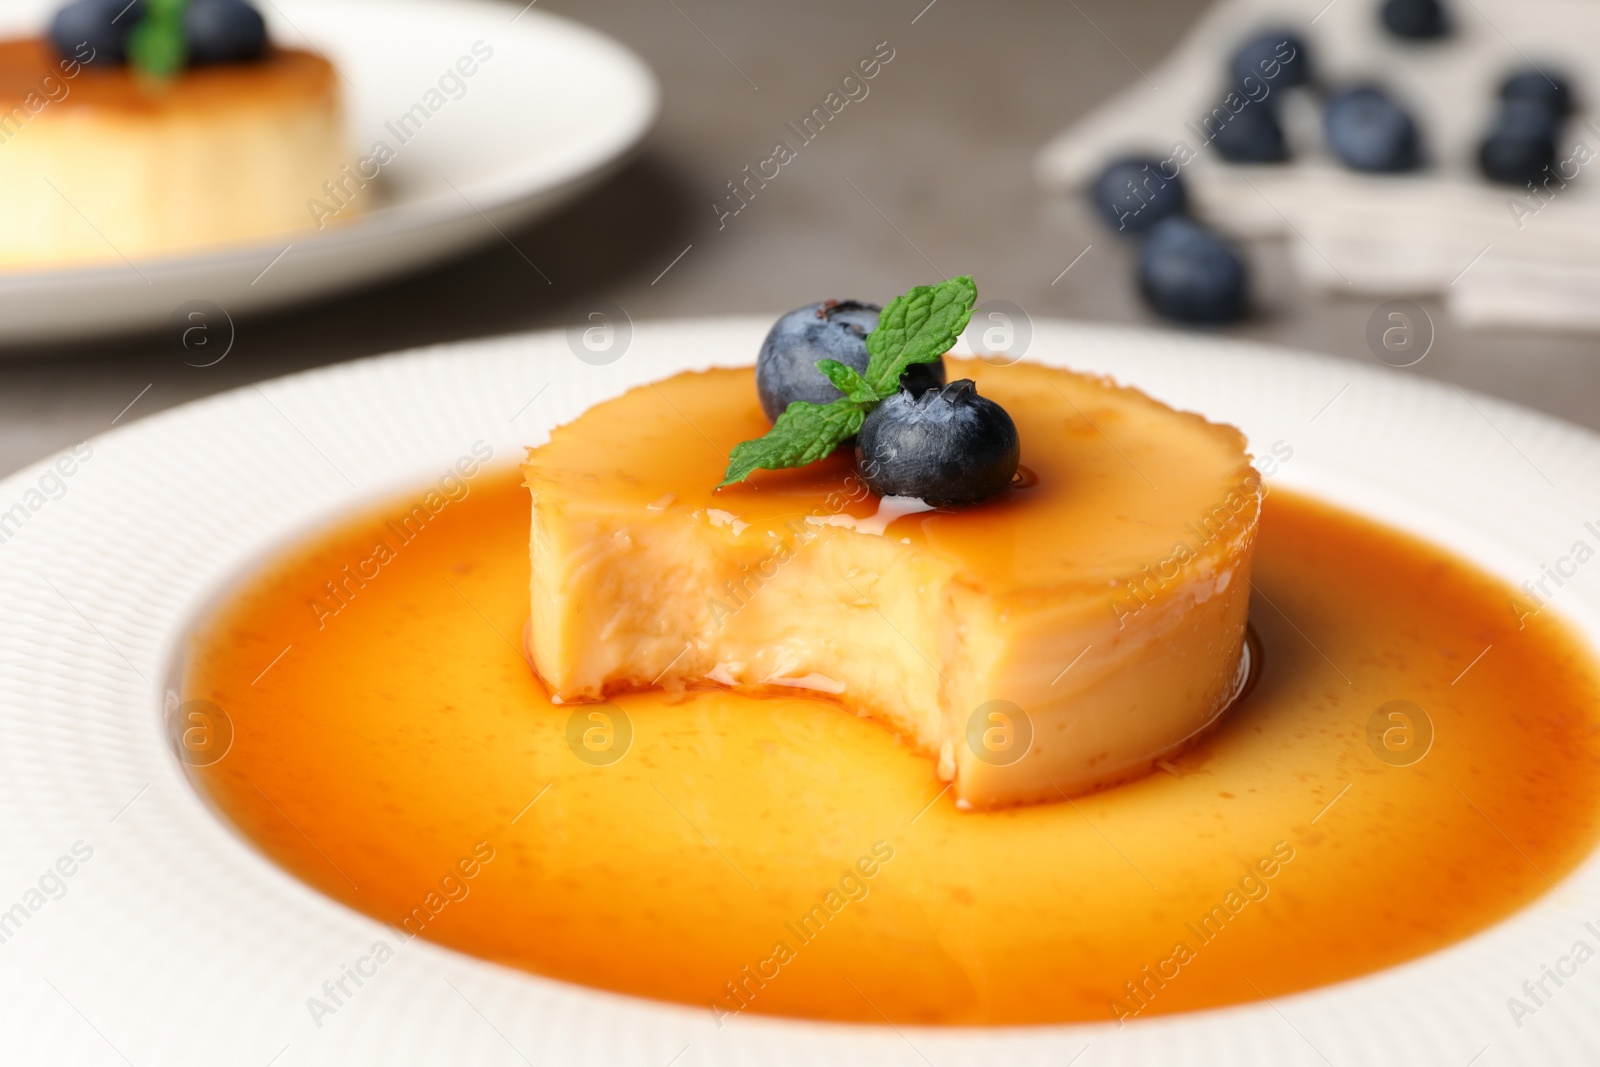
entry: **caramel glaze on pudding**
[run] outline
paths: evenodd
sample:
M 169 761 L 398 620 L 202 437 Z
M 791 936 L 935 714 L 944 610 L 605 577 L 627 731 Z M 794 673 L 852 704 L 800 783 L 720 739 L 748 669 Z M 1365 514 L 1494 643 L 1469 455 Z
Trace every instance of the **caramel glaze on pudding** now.
M 338 76 L 327 60 L 306 51 L 274 48 L 259 62 L 189 68 L 165 82 L 152 82 L 127 66 L 82 65 L 60 58 L 47 40 L 0 39 L 0 268 L 111 261 L 307 229 L 315 224 L 306 201 L 324 194 L 323 182 L 344 180 L 340 168 L 347 163 Z
M 900 732 L 934 761 L 964 809 L 1056 800 L 1146 772 L 1209 726 L 1239 692 L 1260 481 L 1237 430 L 1166 406 L 1106 379 L 1030 364 L 996 367 L 977 361 L 949 360 L 949 378 L 971 378 L 1016 421 L 1027 483 L 968 509 L 891 516 L 855 477 L 847 449 L 800 471 L 759 472 L 749 483 L 715 491 L 732 446 L 767 430 L 748 368 L 683 374 L 596 405 L 531 451 L 524 470 L 532 495 L 531 652 L 535 667 L 563 702 L 661 685 L 718 684 L 753 692 L 784 688 L 817 691 Z
M 1594 847 L 1600 809 L 1600 674 L 1587 647 L 1549 610 L 1518 623 L 1510 588 L 1433 546 L 1278 489 L 1264 501 L 1254 564 L 1252 619 L 1264 652 L 1258 681 L 1206 737 L 1159 772 L 1073 801 L 961 813 L 931 763 L 891 732 L 800 689 L 755 697 L 722 687 L 622 694 L 609 703 L 556 707 L 517 647 L 528 613 L 527 493 L 514 471 L 489 471 L 444 494 L 422 492 L 320 531 L 247 578 L 193 636 L 179 696 L 214 702 L 233 729 L 226 755 L 194 770 L 198 786 L 251 843 L 313 887 L 393 927 L 330 949 L 331 969 L 369 953 L 375 936 L 403 954 L 412 935 L 539 974 L 720 1013 L 748 1012 L 880 1024 L 1024 1024 L 1123 1018 L 1261 1001 L 1412 960 L 1486 928 L 1557 884 Z M 284 1012 L 334 1011 L 319 971 L 281 993 Z M 1426 716 L 1410 726 L 1379 712 L 1393 700 L 1409 700 Z M 218 753 L 184 753 L 193 766 Z

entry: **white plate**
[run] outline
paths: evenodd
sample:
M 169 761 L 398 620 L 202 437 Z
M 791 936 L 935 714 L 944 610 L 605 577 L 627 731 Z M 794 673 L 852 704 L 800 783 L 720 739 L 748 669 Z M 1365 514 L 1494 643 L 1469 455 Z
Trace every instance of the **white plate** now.
M 654 120 L 659 98 L 654 76 L 634 54 L 603 34 L 536 9 L 463 0 L 261 0 L 272 38 L 285 46 L 317 49 L 330 58 L 343 77 L 352 165 L 381 138 L 397 153 L 381 172 L 386 205 L 352 221 L 255 243 L 89 267 L 0 273 L 0 343 L 49 340 L 160 326 L 185 302 L 207 299 L 234 315 L 328 295 L 416 268 L 483 242 L 550 210 L 607 173 L 640 141 Z M 405 145 L 385 128 L 437 86 L 441 74 L 480 41 L 493 53 Z M 0 11 L 0 36 L 39 34 L 57 0 L 23 0 Z
M 431 479 L 481 438 L 505 464 L 595 401 L 684 368 L 748 363 L 771 319 L 638 324 L 603 366 L 580 360 L 559 332 L 459 344 L 332 367 L 210 398 L 104 435 L 64 478 L 43 462 L 0 483 L 0 516 L 20 501 L 28 517 L 0 553 L 0 912 L 10 907 L 77 840 L 94 849 L 59 899 L 44 901 L 0 947 L 0 1028 L 8 1062 L 184 1064 L 371 1064 L 629 1063 L 655 1067 L 717 1063 L 1065 1063 L 1091 1045 L 1080 1064 L 1464 1064 L 1489 1045 L 1479 1064 L 1575 1062 L 1600 1044 L 1600 969 L 1568 981 L 1556 999 L 1516 1029 L 1504 1002 L 1600 920 L 1600 863 L 1592 858 L 1552 893 L 1495 928 L 1444 951 L 1370 977 L 1274 1001 L 1135 1023 L 963 1031 L 817 1024 L 743 1016 L 719 1031 L 709 1012 L 606 994 L 497 967 L 420 941 L 409 944 L 337 1014 L 314 1026 L 305 1000 L 389 930 L 313 891 L 268 861 L 211 814 L 182 773 L 161 728 L 164 683 L 178 640 L 197 611 L 265 552 L 367 499 Z M 1444 542 L 1517 584 L 1566 551 L 1600 513 L 1600 439 L 1545 417 L 1398 373 L 1222 340 L 1039 322 L 1028 357 L 1108 372 L 1172 403 L 1244 426 L 1259 452 L 1282 440 L 1294 452 L 1275 477 Z M 1555 606 L 1600 645 L 1600 564 L 1563 586 Z M 1398 887 L 1394 907 L 1427 908 Z

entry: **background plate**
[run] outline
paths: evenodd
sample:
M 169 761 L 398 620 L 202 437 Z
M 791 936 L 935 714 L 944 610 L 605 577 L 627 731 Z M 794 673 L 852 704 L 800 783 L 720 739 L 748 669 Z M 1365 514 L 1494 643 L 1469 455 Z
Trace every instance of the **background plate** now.
M 654 76 L 635 55 L 607 36 L 536 9 L 464 0 L 261 0 L 272 38 L 280 45 L 320 50 L 342 74 L 352 166 L 382 138 L 397 154 L 382 170 L 383 206 L 346 222 L 264 241 L 130 262 L 113 257 L 104 265 L 0 274 L 0 341 L 53 340 L 160 326 L 182 303 L 203 298 L 242 314 L 372 283 L 453 254 L 549 211 L 603 176 L 641 140 L 655 118 L 659 99 Z M 493 51 L 458 97 L 449 99 L 405 145 L 385 128 L 437 86 L 439 77 L 480 40 Z M 0 11 L 0 35 L 37 35 L 45 27 L 56 0 L 23 0 Z
M 1505 1001 L 1600 923 L 1600 863 L 1593 858 L 1535 905 L 1453 948 L 1369 977 L 1270 1002 L 1135 1023 L 962 1031 L 801 1023 L 743 1016 L 718 1031 L 709 1012 L 601 993 L 497 967 L 417 940 L 406 945 L 335 1014 L 314 1023 L 305 1003 L 388 929 L 314 892 L 266 860 L 215 818 L 190 786 L 163 735 L 165 675 L 193 614 L 264 553 L 361 502 L 435 477 L 480 439 L 504 465 L 596 401 L 683 369 L 749 363 L 771 319 L 640 323 L 598 353 L 557 332 L 454 345 L 337 366 L 227 393 L 135 423 L 80 446 L 73 463 L 39 463 L 0 484 L 0 888 L 0 1026 L 13 1063 L 187 1065 L 628 1063 L 648 1066 L 841 1062 L 925 1064 L 1463 1064 L 1585 1062 L 1600 1043 L 1600 965 L 1568 979 L 1552 1000 L 1515 1026 Z M 1294 453 L 1275 477 L 1449 545 L 1518 585 L 1600 520 L 1600 439 L 1545 417 L 1404 375 L 1220 340 L 1041 321 L 1027 357 L 1110 373 L 1171 403 L 1242 425 L 1259 452 L 1282 440 Z M 1600 646 L 1600 564 L 1566 582 L 1553 604 Z M 94 851 L 72 877 L 31 896 L 45 872 L 76 844 Z M 1397 886 L 1394 908 L 1427 909 Z

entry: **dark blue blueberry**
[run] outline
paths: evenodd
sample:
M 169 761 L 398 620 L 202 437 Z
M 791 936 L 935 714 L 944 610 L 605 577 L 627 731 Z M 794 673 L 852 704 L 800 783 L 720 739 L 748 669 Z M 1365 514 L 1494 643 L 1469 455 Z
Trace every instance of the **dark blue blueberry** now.
M 1500 99 L 1509 102 L 1519 100 L 1531 101 L 1541 105 L 1556 119 L 1565 118 L 1573 109 L 1571 88 L 1566 78 L 1557 72 L 1533 69 L 1513 74 L 1506 79 L 1500 90 Z
M 1480 146 L 1479 161 L 1482 172 L 1492 181 L 1520 186 L 1540 180 L 1556 158 L 1555 140 L 1557 121 L 1544 103 L 1528 99 L 1511 99 L 1503 102 L 1497 113 L 1493 127 Z
M 1248 104 L 1217 130 L 1211 139 L 1219 154 L 1226 160 L 1237 163 L 1273 163 L 1288 160 L 1289 154 L 1283 131 L 1275 111 L 1265 102 Z
M 192 0 L 184 14 L 184 26 L 187 37 L 190 61 L 196 65 L 238 63 L 258 60 L 266 53 L 267 35 L 264 19 L 256 9 L 242 0 Z
M 1256 84 L 1264 84 L 1273 89 L 1291 88 L 1309 83 L 1312 74 L 1309 51 L 1303 37 L 1292 30 L 1281 28 L 1263 32 L 1245 41 L 1230 58 L 1229 69 L 1235 86 L 1243 89 L 1253 97 Z
M 1450 20 L 1441 0 L 1388 0 L 1381 6 L 1380 15 L 1383 25 L 1395 36 L 1410 40 L 1426 40 L 1442 38 L 1450 33 Z
M 1416 169 L 1421 163 L 1420 140 L 1416 126 L 1410 115 L 1381 90 L 1370 86 L 1360 86 L 1339 91 L 1328 99 L 1324 113 L 1324 127 L 1329 147 L 1350 168 L 1370 172 L 1398 172 Z
M 998 494 L 1012 484 L 1020 459 L 1020 442 L 1014 422 L 1000 405 L 977 394 L 974 381 L 964 379 L 915 395 L 906 388 L 884 400 L 865 419 L 856 442 L 857 465 L 869 488 L 879 496 L 913 496 L 939 508 L 972 504 Z
M 1185 188 L 1175 166 L 1153 157 L 1127 157 L 1112 162 L 1097 177 L 1091 187 L 1091 197 L 1094 207 L 1113 229 L 1126 236 L 1145 232 L 1167 217 L 1182 213 L 1187 203 Z M 1163 172 L 1163 166 L 1174 170 L 1170 177 Z
M 938 360 L 911 364 L 901 375 L 899 383 L 901 389 L 910 391 L 913 396 L 920 396 L 929 389 L 941 387 L 947 383 L 946 369 L 942 357 Z
M 1203 323 L 1231 322 L 1242 317 L 1246 310 L 1246 274 L 1244 263 L 1235 249 L 1213 232 L 1188 219 L 1174 217 L 1153 230 L 1141 251 L 1137 267 L 1140 289 L 1151 306 L 1162 315 L 1181 321 Z
M 826 404 L 842 395 L 815 366 L 821 359 L 834 359 L 864 374 L 869 358 L 864 339 L 877 325 L 881 307 L 853 300 L 830 300 L 798 309 L 778 318 L 762 344 L 756 367 L 756 384 L 761 405 L 769 420 L 775 420 L 795 399 Z M 943 359 L 915 366 L 907 372 L 907 379 L 915 389 L 945 382 Z
M 76 0 L 57 10 L 50 25 L 49 37 L 54 47 L 62 58 L 103 65 L 124 63 L 126 58 L 126 37 L 144 16 L 144 3 L 140 0 L 106 0 Z

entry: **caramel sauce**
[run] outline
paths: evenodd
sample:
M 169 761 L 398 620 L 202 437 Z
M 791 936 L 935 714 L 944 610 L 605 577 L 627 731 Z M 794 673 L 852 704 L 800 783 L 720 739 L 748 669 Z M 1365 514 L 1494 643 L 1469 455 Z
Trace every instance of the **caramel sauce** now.
M 400 532 L 415 499 L 353 519 L 301 545 L 243 584 L 191 640 L 181 695 L 218 704 L 234 731 L 225 757 L 193 771 L 198 786 L 243 836 L 306 883 L 388 924 L 470 954 L 576 983 L 711 1009 L 878 1023 L 995 1024 L 1107 1020 L 1255 1001 L 1365 974 L 1449 945 L 1503 918 L 1542 894 L 1592 849 L 1600 826 L 1600 674 L 1583 644 L 1547 612 L 1519 627 L 1501 583 L 1432 546 L 1280 489 L 1264 502 L 1251 617 L 1264 656 L 1257 685 L 1203 742 L 1149 777 L 1070 802 L 979 814 L 957 812 L 929 763 L 880 726 L 819 700 L 706 691 L 631 694 L 601 705 L 553 706 L 523 659 L 518 640 L 528 613 L 528 495 L 511 472 L 487 472 Z
M 23 114 L 86 108 L 159 118 L 185 112 L 236 107 L 254 102 L 272 104 L 308 98 L 334 100 L 337 88 L 335 71 L 325 59 L 310 52 L 273 47 L 261 61 L 187 68 L 169 80 L 156 81 L 143 76 L 129 66 L 99 61 L 85 65 L 58 54 L 50 41 L 40 38 L 0 39 L 0 118 L 13 108 L 22 108 Z

